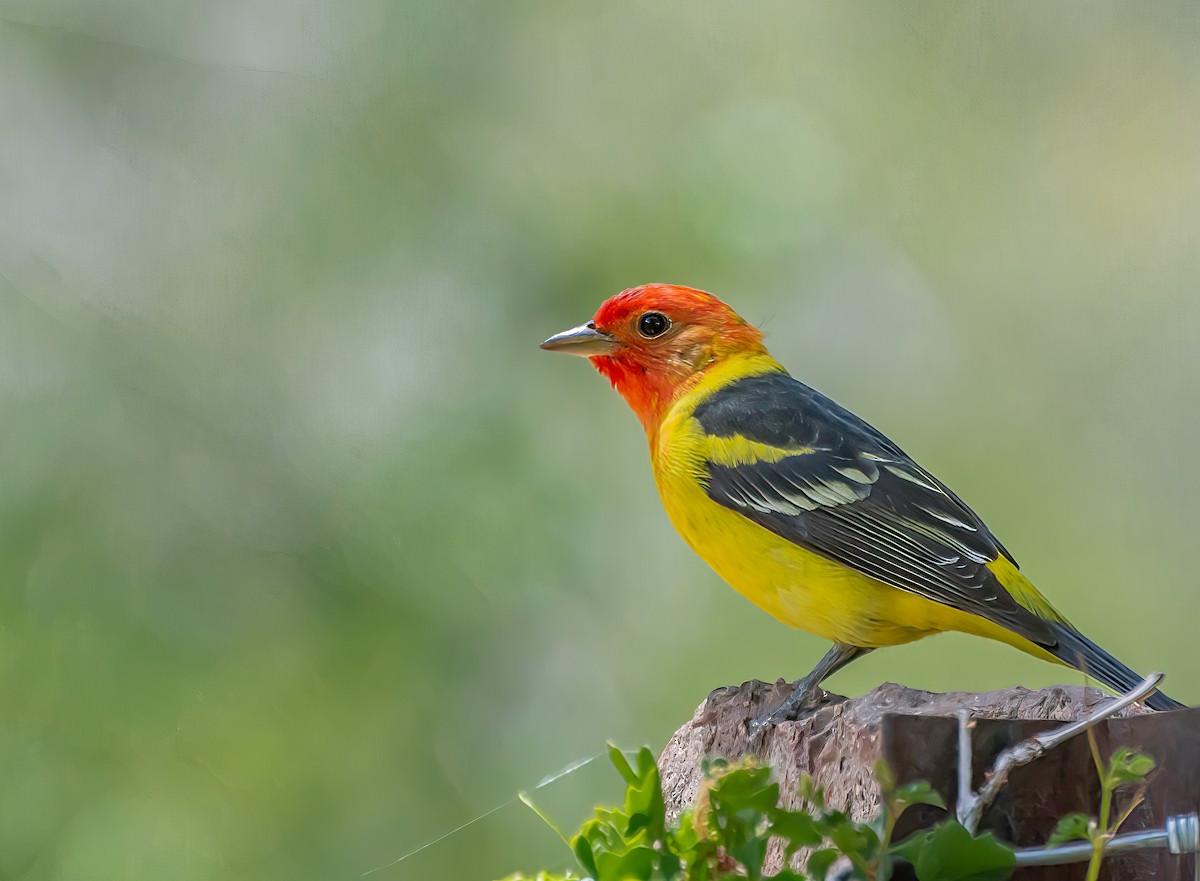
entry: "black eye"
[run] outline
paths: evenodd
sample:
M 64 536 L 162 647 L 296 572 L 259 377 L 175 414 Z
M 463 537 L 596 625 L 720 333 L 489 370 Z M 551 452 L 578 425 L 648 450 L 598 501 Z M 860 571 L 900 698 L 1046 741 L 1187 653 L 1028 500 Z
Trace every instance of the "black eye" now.
M 658 312 L 647 312 L 641 316 L 638 322 L 638 329 L 640 334 L 645 337 L 650 338 L 659 336 L 668 330 L 670 326 L 670 321 L 666 316 Z

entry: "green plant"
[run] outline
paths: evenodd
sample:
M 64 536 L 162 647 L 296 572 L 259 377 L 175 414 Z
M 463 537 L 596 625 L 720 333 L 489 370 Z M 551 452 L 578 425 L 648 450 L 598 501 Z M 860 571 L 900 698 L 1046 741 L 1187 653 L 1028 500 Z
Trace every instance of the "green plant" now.
M 1093 847 L 1086 877 L 1088 881 L 1094 881 L 1098 878 L 1105 845 L 1117 834 L 1121 827 L 1143 799 L 1147 777 L 1153 771 L 1155 764 L 1152 758 L 1124 747 L 1117 748 L 1105 766 L 1101 758 L 1095 740 L 1089 730 L 1089 742 L 1101 783 L 1101 798 L 1098 818 L 1075 812 L 1062 818 L 1048 841 L 1051 846 L 1074 840 L 1088 840 Z M 1113 816 L 1114 794 L 1118 788 L 1132 784 L 1138 786 L 1123 810 Z
M 668 822 L 657 766 L 651 751 L 643 747 L 632 766 L 621 751 L 610 746 L 610 758 L 627 785 L 623 806 L 599 809 L 568 842 L 583 873 L 596 881 L 717 881 L 728 878 L 761 879 L 771 839 L 781 841 L 785 867 L 773 876 L 781 881 L 823 881 L 838 860 L 846 867 L 843 877 L 871 881 L 887 881 L 898 858 L 912 863 L 920 881 L 991 881 L 1008 877 L 1013 867 L 1013 852 L 989 835 L 974 837 L 952 819 L 893 844 L 892 838 L 897 819 L 909 805 L 921 804 L 942 806 L 940 798 L 924 782 L 896 786 L 887 766 L 878 762 L 874 770 L 882 795 L 880 812 L 868 822 L 858 822 L 826 805 L 823 791 L 808 777 L 801 781 L 799 794 L 808 809 L 788 809 L 779 805 L 780 789 L 767 768 L 748 758 L 735 763 L 716 761 L 706 764 L 704 781 L 695 805 L 673 822 Z M 801 849 L 809 851 L 803 872 L 786 867 Z M 536 881 L 563 881 L 580 877 L 572 874 L 554 876 L 541 873 Z M 525 876 L 513 875 L 507 881 L 533 881 Z

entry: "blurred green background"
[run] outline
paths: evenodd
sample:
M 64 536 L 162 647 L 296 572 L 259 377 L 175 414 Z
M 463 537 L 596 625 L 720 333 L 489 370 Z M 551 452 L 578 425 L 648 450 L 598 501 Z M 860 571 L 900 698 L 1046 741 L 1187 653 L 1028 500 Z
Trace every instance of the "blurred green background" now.
M 658 505 L 636 420 L 586 363 L 539 352 L 543 337 L 586 319 L 607 295 L 646 280 L 674 281 L 716 291 L 769 333 L 774 353 L 800 376 L 879 425 L 975 506 L 1049 596 L 1091 636 L 1140 670 L 1165 669 L 1174 696 L 1200 702 L 1195 560 L 1200 420 L 1200 8 L 1194 3 L 470 3 L 333 0 L 2 0 L 0 65 L 0 879 L 349 879 L 396 859 L 615 740 L 658 747 L 714 686 L 805 673 L 826 645 L 779 625 L 728 590 L 677 539 Z M 869 656 L 832 681 L 853 695 L 889 679 L 935 690 L 1082 680 L 983 640 L 946 636 Z M 515 803 L 371 878 L 475 879 L 568 862 L 566 850 L 527 808 Z M 619 786 L 599 761 L 537 793 L 566 827 Z

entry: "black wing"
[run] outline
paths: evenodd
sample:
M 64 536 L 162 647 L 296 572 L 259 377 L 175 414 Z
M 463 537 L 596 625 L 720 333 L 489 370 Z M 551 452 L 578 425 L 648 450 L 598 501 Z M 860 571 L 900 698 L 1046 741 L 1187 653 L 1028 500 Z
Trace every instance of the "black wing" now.
M 1053 646 L 1056 641 L 1047 624 L 1013 600 L 986 565 L 1002 554 L 1016 562 L 969 507 L 879 431 L 828 398 L 787 375 L 777 373 L 744 378 L 724 388 L 698 406 L 693 414 L 709 439 L 707 491 L 710 498 L 796 544 L 895 587 L 991 620 L 1039 644 Z M 737 438 L 765 446 L 770 454 L 748 462 Z

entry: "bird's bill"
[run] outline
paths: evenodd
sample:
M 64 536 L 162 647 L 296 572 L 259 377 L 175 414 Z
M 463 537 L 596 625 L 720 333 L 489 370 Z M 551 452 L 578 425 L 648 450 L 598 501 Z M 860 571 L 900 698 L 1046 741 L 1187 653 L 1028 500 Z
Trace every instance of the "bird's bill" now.
M 598 330 L 591 322 L 562 332 L 550 337 L 541 344 L 542 349 L 589 357 L 611 354 L 617 348 L 617 342 L 610 336 Z

